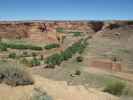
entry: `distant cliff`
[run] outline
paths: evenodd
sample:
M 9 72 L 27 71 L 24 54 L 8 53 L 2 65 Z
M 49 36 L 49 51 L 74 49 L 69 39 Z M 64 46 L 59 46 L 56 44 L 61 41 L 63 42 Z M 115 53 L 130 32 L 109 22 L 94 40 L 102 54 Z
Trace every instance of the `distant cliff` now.
M 11 22 L 6 22 L 2 21 L 4 22 L 0 22 L 0 37 L 3 38 L 3 37 L 6 38 L 15 38 L 19 37 L 23 38 L 24 37 L 28 37 L 29 35 L 29 34 L 41 32 L 56 32 L 57 27 L 58 28 L 62 28 L 66 30 L 73 30 L 86 32 L 90 31 L 88 32 L 97 32 L 99 31 L 108 29 L 111 30 L 115 28 L 117 28 L 129 25 L 133 25 L 133 21 L 45 21 L 47 22 L 43 21 L 42 22 L 40 21 L 29 21 L 25 22 L 21 21 L 21 22 L 18 21 L 14 22 L 9 21 Z

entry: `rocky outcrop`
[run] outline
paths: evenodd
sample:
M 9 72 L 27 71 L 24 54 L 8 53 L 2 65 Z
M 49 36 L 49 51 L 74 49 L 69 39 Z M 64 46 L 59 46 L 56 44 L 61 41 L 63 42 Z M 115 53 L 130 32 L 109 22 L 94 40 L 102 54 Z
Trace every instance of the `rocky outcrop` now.
M 133 21 L 37 21 L 39 22 L 34 21 L 32 22 L 0 22 L 0 37 L 13 38 L 18 38 L 29 37 L 30 34 L 35 33 L 53 32 L 56 32 L 57 27 L 58 28 L 62 28 L 66 30 L 73 31 L 73 30 L 77 31 L 88 32 L 95 32 L 93 33 L 103 30 L 108 30 L 106 29 L 110 30 L 121 27 L 129 25 L 133 25 Z
M 103 28 L 104 24 L 104 22 L 100 21 L 90 21 L 92 22 L 88 22 L 88 26 L 95 32 L 99 31 Z
M 107 22 L 104 22 L 104 26 L 103 26 L 102 30 L 111 30 L 116 29 L 120 27 L 125 27 L 126 26 L 133 25 L 133 21 L 111 21 Z

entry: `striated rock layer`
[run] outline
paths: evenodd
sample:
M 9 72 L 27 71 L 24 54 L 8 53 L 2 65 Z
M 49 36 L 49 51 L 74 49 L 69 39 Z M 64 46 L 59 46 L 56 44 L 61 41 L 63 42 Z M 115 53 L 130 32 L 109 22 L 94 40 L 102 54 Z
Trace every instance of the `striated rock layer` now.
M 91 32 L 97 32 L 103 30 L 109 30 L 107 29 L 111 30 L 115 28 L 117 28 L 129 25 L 133 25 L 133 21 L 26 21 L 28 22 L 24 21 L 15 21 L 17 22 L 9 21 L 11 22 L 5 21 L 1 21 L 0 24 L 0 37 L 3 38 L 3 37 L 6 38 L 20 38 L 29 37 L 30 34 L 37 33 L 52 32 L 56 32 L 57 27 L 58 28 L 62 28 L 69 31 L 76 30 L 74 31 Z

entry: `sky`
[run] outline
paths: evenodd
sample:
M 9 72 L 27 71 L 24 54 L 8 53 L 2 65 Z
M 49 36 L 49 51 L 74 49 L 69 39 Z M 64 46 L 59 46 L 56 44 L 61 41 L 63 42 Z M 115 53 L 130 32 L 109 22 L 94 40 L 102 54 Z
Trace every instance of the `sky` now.
M 0 0 L 0 20 L 133 20 L 133 0 Z

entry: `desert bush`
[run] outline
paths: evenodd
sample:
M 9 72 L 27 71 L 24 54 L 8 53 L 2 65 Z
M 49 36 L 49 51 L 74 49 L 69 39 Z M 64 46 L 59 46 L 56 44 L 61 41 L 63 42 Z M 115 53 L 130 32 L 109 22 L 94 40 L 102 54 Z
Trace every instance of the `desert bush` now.
M 31 53 L 32 57 L 36 57 L 37 55 L 37 53 L 35 52 L 33 52 Z
M 31 67 L 35 66 L 39 66 L 41 64 L 39 59 L 38 59 L 34 57 L 30 62 Z
M 24 64 L 24 65 L 32 67 L 30 66 L 32 66 L 30 62 L 30 61 L 25 58 L 22 58 L 20 61 L 20 63 Z
M 7 62 L 0 62 L 0 82 L 2 82 L 12 86 L 25 85 L 29 85 L 34 83 L 33 80 L 28 72 L 18 64 L 14 64 Z
M 27 51 L 23 51 L 22 53 L 22 57 L 29 57 L 30 56 Z
M 67 59 L 72 58 L 72 51 L 69 50 L 71 49 L 69 49 L 65 50 L 65 51 L 61 53 L 61 56 L 63 60 L 61 61 L 65 60 L 69 60 Z
M 75 75 L 81 75 L 81 71 L 80 70 L 76 70 L 75 73 Z
M 104 90 L 104 92 L 106 92 L 110 93 L 114 95 L 120 96 L 123 92 L 124 89 L 126 85 L 124 82 L 120 81 L 116 81 L 108 83 Z
M 59 44 L 53 43 L 54 44 L 49 44 L 45 46 L 45 49 L 49 49 L 58 48 L 59 46 Z
M 83 57 L 82 56 L 78 56 L 77 58 L 76 56 L 76 61 L 78 62 L 82 62 L 83 61 Z
M 30 45 L 18 44 L 12 44 L 14 43 L 10 44 L 11 43 L 5 43 L 1 42 L 0 45 L 6 47 L 6 48 L 17 49 L 24 49 L 37 50 L 42 50 L 44 48 L 37 46 Z
M 11 53 L 7 56 L 10 58 L 15 59 L 16 57 L 16 53 L 14 52 L 12 53 Z
M 0 44 L 0 51 L 7 51 L 7 47 L 3 45 Z
M 32 94 L 31 100 L 53 100 L 52 97 L 47 94 L 46 91 L 42 90 L 44 89 L 38 88 L 34 88 L 33 95 Z

